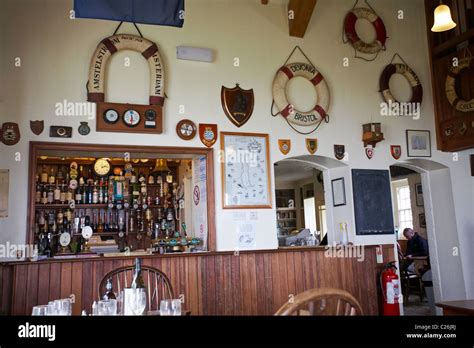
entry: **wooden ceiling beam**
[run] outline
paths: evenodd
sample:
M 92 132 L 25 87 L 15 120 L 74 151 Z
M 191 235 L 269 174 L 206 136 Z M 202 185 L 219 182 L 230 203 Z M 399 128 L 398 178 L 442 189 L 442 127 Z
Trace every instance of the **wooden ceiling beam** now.
M 290 36 L 296 37 L 303 38 L 307 29 L 307 27 L 311 19 L 317 0 L 289 0 L 288 7 L 289 31 Z

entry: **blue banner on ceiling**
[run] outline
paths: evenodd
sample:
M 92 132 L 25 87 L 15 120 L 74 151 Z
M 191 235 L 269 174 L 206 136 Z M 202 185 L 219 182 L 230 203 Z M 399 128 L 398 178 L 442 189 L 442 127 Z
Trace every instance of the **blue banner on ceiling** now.
M 184 0 L 74 0 L 74 9 L 76 18 L 90 18 L 139 23 L 160 25 L 167 26 L 182 27 L 184 22 Z

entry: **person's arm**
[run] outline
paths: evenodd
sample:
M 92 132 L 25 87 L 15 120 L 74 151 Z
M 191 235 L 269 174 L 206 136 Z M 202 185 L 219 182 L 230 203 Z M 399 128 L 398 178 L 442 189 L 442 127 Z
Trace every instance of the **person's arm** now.
M 406 255 L 405 255 L 406 257 L 413 256 L 414 250 L 414 245 L 413 240 L 409 240 L 407 243 Z
M 429 256 L 429 253 L 428 244 L 427 240 L 422 237 L 419 237 L 419 251 L 416 256 Z

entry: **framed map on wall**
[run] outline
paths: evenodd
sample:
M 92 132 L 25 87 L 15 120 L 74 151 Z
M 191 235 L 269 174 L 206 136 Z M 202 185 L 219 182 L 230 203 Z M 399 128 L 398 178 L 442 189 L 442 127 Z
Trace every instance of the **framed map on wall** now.
M 269 148 L 269 134 L 245 133 L 221 132 L 221 152 L 219 158 L 221 164 L 222 186 L 222 203 L 224 209 L 259 209 L 272 208 L 271 198 L 270 183 Z

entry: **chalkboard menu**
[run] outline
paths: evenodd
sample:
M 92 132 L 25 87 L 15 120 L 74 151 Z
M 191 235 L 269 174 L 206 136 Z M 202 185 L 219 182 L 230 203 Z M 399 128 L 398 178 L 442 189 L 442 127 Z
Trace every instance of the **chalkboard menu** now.
M 394 233 L 394 227 L 389 170 L 370 170 L 352 169 L 352 177 L 354 204 L 356 227 L 356 235 L 381 235 Z

